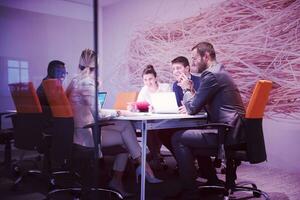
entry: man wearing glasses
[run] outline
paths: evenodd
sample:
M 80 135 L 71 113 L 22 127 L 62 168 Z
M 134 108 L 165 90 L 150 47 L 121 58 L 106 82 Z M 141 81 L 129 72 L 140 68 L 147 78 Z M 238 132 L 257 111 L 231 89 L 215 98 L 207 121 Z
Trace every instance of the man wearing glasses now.
M 42 81 L 49 79 L 57 79 L 62 83 L 68 73 L 66 72 L 65 63 L 61 61 L 57 60 L 52 60 L 48 65 L 47 71 L 47 75 Z M 51 121 L 52 117 L 52 113 L 42 85 L 42 82 L 37 89 L 37 94 L 41 104 L 43 113 L 45 116 L 46 117 L 45 124 L 44 128 L 46 129 L 45 131 L 50 133 L 51 131 L 52 123 Z M 48 130 L 49 128 L 49 131 L 46 131 Z

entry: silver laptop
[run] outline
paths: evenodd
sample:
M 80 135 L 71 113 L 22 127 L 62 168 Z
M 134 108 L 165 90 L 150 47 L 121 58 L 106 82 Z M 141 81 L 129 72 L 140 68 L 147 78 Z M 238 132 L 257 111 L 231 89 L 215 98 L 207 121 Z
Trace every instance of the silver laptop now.
M 151 100 L 154 111 L 152 112 L 157 113 L 179 113 L 179 110 L 177 104 L 176 97 L 174 92 L 157 92 L 159 93 L 155 93 L 151 94 Z
M 103 107 L 103 106 L 105 102 L 107 94 L 107 92 L 98 92 L 97 98 L 98 102 L 98 109 L 104 108 Z

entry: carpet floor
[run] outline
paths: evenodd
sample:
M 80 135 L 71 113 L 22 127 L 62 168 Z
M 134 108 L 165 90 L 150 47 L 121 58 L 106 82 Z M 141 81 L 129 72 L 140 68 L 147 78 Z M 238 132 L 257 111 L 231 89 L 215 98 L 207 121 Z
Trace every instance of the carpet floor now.
M 251 181 L 255 182 L 258 188 L 266 192 L 272 200 L 300 200 L 300 173 L 290 173 L 286 171 L 278 169 L 273 169 L 264 164 L 255 165 L 243 164 L 238 169 L 238 181 Z M 17 178 L 13 173 L 10 167 L 0 166 L 0 200 L 40 200 L 45 199 L 48 189 L 49 189 L 43 180 L 33 176 L 26 177 L 16 189 L 12 190 L 13 181 Z M 156 175 L 160 178 L 164 180 L 164 182 L 160 184 L 146 184 L 146 200 L 162 200 L 169 196 L 173 196 L 180 191 L 180 182 L 178 176 L 174 171 L 175 165 L 175 160 L 171 157 L 165 157 L 169 168 L 166 170 L 155 171 Z M 139 200 L 139 192 L 140 186 L 135 181 L 134 170 L 129 168 L 128 172 L 126 175 L 124 180 L 125 188 L 129 191 L 136 194 L 134 198 L 129 198 L 133 200 Z M 207 200 L 218 200 L 223 199 L 222 193 L 208 192 L 204 192 L 200 199 Z M 233 194 L 233 199 L 263 199 L 262 197 L 258 198 L 253 197 L 251 193 L 241 192 Z M 115 197 L 99 193 L 94 195 L 94 199 L 116 199 Z M 62 194 L 56 195 L 51 199 L 73 199 L 73 196 L 69 194 Z M 104 187 L 107 183 L 108 177 L 104 177 L 102 183 Z M 222 179 L 224 179 L 224 175 L 220 174 L 218 176 Z M 101 175 L 109 173 L 108 169 Z M 205 180 L 199 179 L 200 182 Z M 176 200 L 176 196 L 172 198 Z

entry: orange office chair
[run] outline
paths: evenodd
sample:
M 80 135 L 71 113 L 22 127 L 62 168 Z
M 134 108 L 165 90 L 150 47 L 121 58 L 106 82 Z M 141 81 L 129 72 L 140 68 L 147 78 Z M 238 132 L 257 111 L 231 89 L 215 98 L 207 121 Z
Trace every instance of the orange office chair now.
M 208 127 L 218 129 L 219 139 L 218 149 L 209 149 L 203 151 L 203 149 L 195 150 L 194 154 L 203 156 L 203 154 L 217 157 L 221 157 L 222 152 L 225 152 L 226 168 L 226 175 L 225 188 L 221 186 L 200 186 L 199 189 L 225 189 L 225 199 L 229 199 L 231 194 L 236 191 L 251 191 L 256 198 L 262 196 L 266 199 L 269 199 L 268 194 L 258 189 L 254 183 L 249 182 L 235 183 L 237 177 L 236 172 L 237 168 L 243 160 L 252 164 L 260 163 L 266 161 L 267 157 L 266 152 L 263 134 L 262 123 L 265 107 L 268 101 L 269 94 L 272 88 L 272 82 L 267 80 L 259 80 L 256 84 L 246 110 L 245 116 L 234 128 L 226 124 L 207 124 L 202 127 L 204 128 Z M 232 146 L 226 144 L 226 140 L 227 134 L 231 131 L 245 131 L 245 143 Z M 250 184 L 253 187 L 245 187 Z
M 31 81 L 27 83 L 19 83 L 9 84 L 9 88 L 16 108 L 17 112 L 16 114 L 12 116 L 13 129 L 14 133 L 14 144 L 16 148 L 24 150 L 38 151 L 39 153 L 44 154 L 43 164 L 44 170 L 49 164 L 48 153 L 44 145 L 45 136 L 43 134 L 43 123 L 44 119 L 41 106 L 33 85 Z M 21 180 L 28 174 L 38 174 L 40 175 L 46 171 L 34 170 L 30 170 L 20 175 L 15 182 L 13 187 L 16 187 Z M 18 172 L 21 171 L 19 167 L 16 163 L 13 168 Z
M 119 92 L 116 96 L 115 104 L 114 104 L 113 108 L 117 110 L 126 110 L 127 108 L 127 103 L 131 102 L 135 102 L 137 100 L 138 92 Z
M 16 107 L 17 113 L 41 113 L 42 109 L 34 87 L 32 82 L 27 82 L 29 83 L 17 83 L 9 84 L 9 88 L 15 105 Z
M 55 189 L 51 191 L 47 194 L 47 199 L 57 193 L 68 191 L 75 191 L 80 192 L 79 196 L 83 196 L 89 193 L 89 191 L 102 191 L 112 193 L 116 195 L 121 199 L 123 199 L 122 195 L 115 191 L 107 189 L 93 187 L 92 183 L 90 183 L 90 176 L 97 177 L 93 172 L 93 166 L 97 166 L 96 161 L 94 154 L 94 148 L 83 147 L 79 145 L 73 144 L 74 126 L 74 122 L 72 109 L 70 104 L 61 84 L 58 80 L 54 79 L 43 80 L 43 87 L 51 109 L 53 117 L 53 129 L 51 155 L 52 160 L 58 165 L 64 164 L 74 171 L 78 171 L 81 177 L 82 185 L 78 187 Z M 75 169 L 76 163 L 85 163 L 84 169 L 79 170 Z

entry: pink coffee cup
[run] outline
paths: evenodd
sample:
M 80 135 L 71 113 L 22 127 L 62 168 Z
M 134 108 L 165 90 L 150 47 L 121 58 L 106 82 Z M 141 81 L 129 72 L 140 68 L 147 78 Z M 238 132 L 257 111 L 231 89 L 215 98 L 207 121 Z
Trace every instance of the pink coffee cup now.
M 150 104 L 148 102 L 144 101 L 140 102 L 136 102 L 137 109 L 141 112 L 148 112 L 148 109 Z

